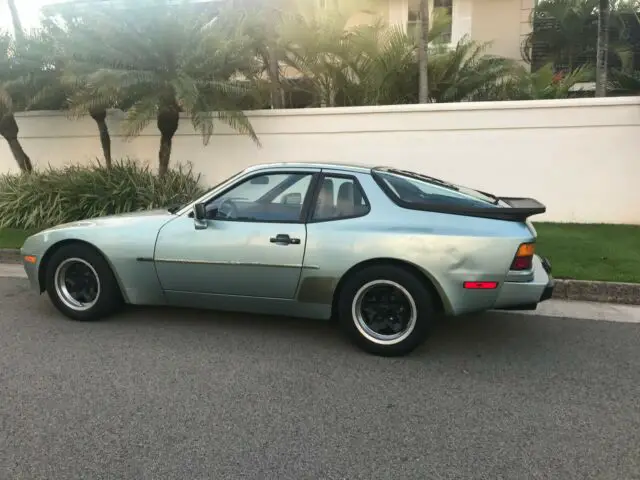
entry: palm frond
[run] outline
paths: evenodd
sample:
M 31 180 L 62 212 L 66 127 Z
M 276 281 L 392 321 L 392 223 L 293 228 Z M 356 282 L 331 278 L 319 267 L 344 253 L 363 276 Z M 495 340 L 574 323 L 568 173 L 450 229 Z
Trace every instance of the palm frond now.
M 127 110 L 126 115 L 122 124 L 122 128 L 126 138 L 137 137 L 149 124 L 154 119 L 157 117 L 158 109 L 157 99 L 154 95 L 150 95 L 137 101 Z
M 216 112 L 218 119 L 240 133 L 248 135 L 260 148 L 261 144 L 249 120 L 242 111 L 225 110 L 227 111 L 220 111 Z

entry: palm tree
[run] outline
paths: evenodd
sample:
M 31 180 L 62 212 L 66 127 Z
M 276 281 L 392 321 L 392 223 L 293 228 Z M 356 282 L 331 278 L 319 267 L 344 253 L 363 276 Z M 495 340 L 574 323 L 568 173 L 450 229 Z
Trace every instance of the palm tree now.
M 34 94 L 31 103 L 32 107 L 43 101 L 62 94 L 67 99 L 74 95 L 78 95 L 86 89 L 86 76 L 91 73 L 91 69 L 79 69 L 74 73 L 66 70 L 65 65 L 74 58 L 90 55 L 91 49 L 97 48 L 91 41 L 91 35 L 92 27 L 80 18 L 74 18 L 72 13 L 68 12 L 63 16 L 65 24 L 61 25 L 51 16 L 44 19 L 42 33 L 46 38 L 44 45 L 50 47 L 47 57 L 54 66 L 54 74 L 50 75 L 48 79 L 40 78 L 41 82 L 33 86 Z M 95 101 L 89 108 L 83 110 L 81 105 L 69 112 L 71 116 L 77 118 L 87 114 L 95 121 L 97 126 L 106 168 L 112 167 L 111 140 L 110 133 L 106 122 L 107 114 L 107 109 L 116 106 L 110 103 L 104 104 Z
M 553 63 L 549 63 L 533 72 L 521 66 L 516 66 L 511 76 L 493 85 L 487 93 L 495 100 L 530 100 L 559 99 L 569 97 L 572 87 L 578 83 L 585 82 L 592 80 L 594 74 L 592 66 L 582 65 L 566 73 L 554 71 Z
M 628 4 L 603 0 L 541 0 L 531 12 L 531 20 L 532 30 L 525 38 L 522 45 L 522 55 L 524 60 L 531 64 L 534 69 L 552 63 L 556 70 L 570 71 L 582 65 L 600 65 L 600 77 L 604 71 L 604 78 L 597 83 L 602 86 L 607 83 L 606 76 L 608 69 L 622 63 L 624 55 L 630 51 L 630 45 L 625 38 L 629 32 L 623 13 L 634 9 Z
M 406 33 L 401 26 L 379 25 L 361 26 L 351 37 L 349 47 L 350 53 L 346 61 L 351 67 L 353 73 L 347 79 L 344 96 L 349 105 L 382 105 L 416 103 L 418 99 L 419 67 L 417 59 L 417 48 L 414 36 Z M 440 40 L 448 27 L 450 19 L 440 11 L 435 10 L 428 35 L 431 42 L 436 43 Z M 436 53 L 448 51 L 430 44 L 430 56 Z M 428 79 L 429 86 L 433 84 L 431 75 Z
M 29 174 L 34 169 L 31 160 L 24 150 L 18 138 L 19 128 L 14 115 L 14 103 L 8 84 L 15 79 L 15 62 L 17 51 L 24 42 L 24 33 L 16 5 L 14 0 L 7 0 L 12 19 L 15 41 L 7 34 L 0 34 L 0 134 L 8 143 L 11 151 L 21 171 Z
M 598 28 L 597 45 L 596 68 L 596 76 L 595 97 L 602 97 L 606 96 L 607 86 L 608 51 L 609 45 L 609 30 L 610 4 L 610 0 L 598 0 Z
M 595 51 L 595 46 L 593 41 L 597 34 L 594 15 L 599 0 L 541 0 L 531 12 L 530 22 L 533 30 L 526 36 L 523 42 L 522 54 L 525 61 L 532 63 L 536 60 L 545 65 L 550 62 L 557 66 L 565 67 L 570 70 L 589 61 Z
M 9 34 L 0 32 L 0 134 L 7 142 L 16 162 L 23 173 L 29 173 L 34 169 L 31 160 L 22 147 L 18 137 L 19 131 L 19 127 L 15 118 L 14 113 L 19 105 L 14 101 L 15 89 L 12 84 L 16 76 L 20 76 L 19 69 L 19 62 L 16 62 L 16 52 L 17 48 L 15 42 Z
M 230 0 L 229 4 L 220 12 L 220 16 L 229 22 L 233 22 L 237 29 L 241 29 L 251 41 L 250 49 L 255 54 L 257 62 L 252 62 L 241 72 L 255 83 L 261 83 L 265 73 L 268 80 L 269 93 L 271 108 L 280 109 L 284 107 L 284 94 L 281 77 L 281 62 L 284 57 L 284 53 L 278 32 L 284 10 L 282 1 L 274 2 L 267 2 L 263 0 Z
M 257 137 L 248 119 L 238 107 L 239 98 L 246 92 L 246 88 L 231 79 L 247 61 L 249 54 L 247 50 L 248 39 L 231 28 L 218 18 L 183 7 L 177 11 L 160 1 L 136 5 L 135 15 L 130 11 L 115 11 L 97 7 L 87 14 L 86 21 L 92 27 L 91 44 L 96 47 L 79 55 L 67 65 L 68 75 L 83 77 L 84 87 L 75 92 L 70 101 L 72 111 L 88 111 L 106 105 L 118 104 L 127 109 L 124 124 L 125 134 L 130 137 L 138 135 L 154 118 L 160 133 L 159 174 L 164 175 L 168 171 L 172 147 L 172 139 L 178 128 L 181 111 L 189 114 L 193 127 L 200 131 L 205 145 L 213 134 L 215 117 L 243 134 L 247 134 L 259 145 Z
M 18 138 L 19 128 L 13 113 L 13 103 L 10 95 L 4 87 L 0 86 L 0 135 L 6 140 L 15 159 L 20 169 L 24 173 L 29 173 L 33 171 L 33 166 L 31 160 L 24 150 Z
M 429 28 L 429 9 L 428 0 L 420 0 L 419 7 L 419 35 L 418 50 L 419 72 L 419 103 L 429 103 L 428 67 Z
M 17 41 L 20 42 L 24 39 L 24 32 L 18 11 L 14 0 L 8 0 L 8 5 L 12 19 L 12 22 L 14 31 L 14 35 Z
M 283 61 L 289 68 L 300 75 L 310 87 L 310 92 L 313 96 L 315 105 L 333 107 L 340 103 L 339 95 L 354 76 L 352 57 L 354 53 L 353 42 L 360 30 L 371 27 L 365 24 L 349 26 L 349 23 L 356 13 L 362 12 L 366 13 L 370 12 L 370 0 L 343 2 L 336 0 L 327 0 L 323 8 L 311 2 L 301 0 L 294 3 L 292 9 L 283 13 L 281 23 L 278 30 L 285 55 Z
M 517 68 L 517 63 L 510 59 L 485 53 L 490 43 L 478 43 L 465 36 L 452 48 L 441 45 L 435 45 L 430 53 L 429 82 L 431 86 L 430 96 L 438 103 L 469 101 L 480 101 L 493 100 L 492 92 L 514 75 Z
M 68 19 L 64 29 L 51 18 L 45 18 L 41 28 L 27 35 L 23 34 L 12 49 L 12 59 L 15 66 L 12 70 L 12 79 L 5 84 L 5 89 L 11 90 L 14 96 L 20 96 L 21 108 L 27 110 L 41 109 L 50 110 L 64 110 L 67 106 L 67 99 L 71 93 L 81 87 L 81 80 L 77 78 L 64 82 L 62 76 L 65 60 L 73 56 L 74 50 L 86 45 L 85 38 L 82 37 L 82 24 Z M 97 124 L 106 167 L 110 167 L 112 163 L 111 152 L 111 142 L 106 120 L 106 105 L 99 108 L 95 108 L 88 112 Z M 11 129 L 15 131 L 14 122 L 9 122 Z

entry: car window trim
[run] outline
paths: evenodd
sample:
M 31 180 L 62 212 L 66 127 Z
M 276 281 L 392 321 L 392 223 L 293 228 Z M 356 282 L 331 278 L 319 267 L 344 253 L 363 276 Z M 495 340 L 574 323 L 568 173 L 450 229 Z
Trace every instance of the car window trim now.
M 310 202 L 309 209 L 305 218 L 305 223 L 310 224 L 322 223 L 336 221 L 359 218 L 365 217 L 371 213 L 371 204 L 365 190 L 356 175 L 345 173 L 335 173 L 331 171 L 321 171 L 318 175 L 313 193 L 312 202 Z M 341 178 L 355 181 L 353 185 L 359 188 L 368 210 L 362 214 L 347 216 L 343 217 L 314 220 L 313 217 L 314 207 L 318 199 L 322 183 L 326 177 L 335 178 Z
M 221 221 L 239 223 L 253 223 L 276 224 L 304 224 L 307 217 L 307 211 L 309 210 L 310 196 L 316 186 L 320 172 L 312 170 L 300 169 L 286 169 L 288 170 L 266 171 L 262 171 L 256 172 L 243 178 L 229 187 L 210 197 L 206 201 L 202 202 L 206 205 L 218 199 L 235 188 L 254 178 L 267 175 L 286 175 L 301 174 L 311 176 L 311 180 L 303 201 L 300 216 L 295 220 L 264 220 L 240 219 L 216 219 L 210 220 L 217 222 Z

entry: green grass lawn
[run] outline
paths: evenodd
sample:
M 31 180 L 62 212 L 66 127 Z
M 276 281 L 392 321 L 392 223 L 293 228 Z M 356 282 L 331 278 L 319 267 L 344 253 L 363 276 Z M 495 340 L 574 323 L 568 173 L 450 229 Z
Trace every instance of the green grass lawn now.
M 32 231 L 28 231 L 16 229 L 4 229 L 0 228 L 0 248 L 6 248 L 8 249 L 19 248 L 23 245 L 24 241 L 27 237 L 33 233 Z
M 640 226 L 620 225 L 534 223 L 538 236 L 537 253 L 547 257 L 551 261 L 554 277 L 559 278 L 640 283 Z
M 557 278 L 565 278 L 583 280 L 597 280 L 640 283 L 640 226 L 534 223 L 538 233 L 538 243 L 537 252 L 550 259 L 553 269 L 553 275 Z M 14 229 L 0 229 L 0 248 L 20 248 L 26 237 L 32 233 Z

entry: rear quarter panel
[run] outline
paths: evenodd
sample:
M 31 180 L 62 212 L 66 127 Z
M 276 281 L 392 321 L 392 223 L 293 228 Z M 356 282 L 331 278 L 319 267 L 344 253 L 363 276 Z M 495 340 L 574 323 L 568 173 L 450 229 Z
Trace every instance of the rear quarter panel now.
M 371 208 L 370 213 L 364 217 L 307 224 L 308 237 L 298 299 L 303 302 L 322 303 L 330 302 L 339 281 L 350 269 L 363 262 L 378 259 L 390 259 L 404 261 L 417 267 L 429 278 L 440 295 L 446 313 L 454 315 L 489 309 L 495 304 L 500 290 L 467 290 L 462 287 L 465 281 L 489 281 L 504 282 L 514 256 L 520 243 L 533 240 L 536 234 L 524 223 L 409 210 L 398 207 L 387 197 L 368 174 L 357 174 L 358 179 L 366 192 Z

